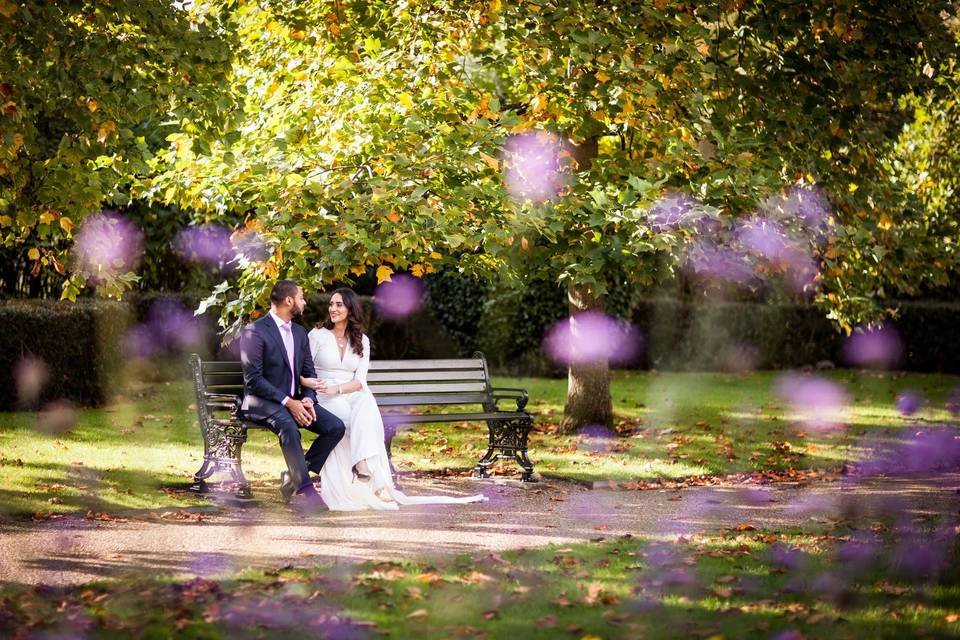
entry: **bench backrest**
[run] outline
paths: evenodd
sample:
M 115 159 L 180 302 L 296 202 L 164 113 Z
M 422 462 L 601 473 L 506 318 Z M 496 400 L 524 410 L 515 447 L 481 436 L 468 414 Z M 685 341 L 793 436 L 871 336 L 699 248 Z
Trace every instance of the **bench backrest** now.
M 492 402 L 491 389 L 486 361 L 482 354 L 477 353 L 474 358 L 466 359 L 376 360 L 371 361 L 367 379 L 369 387 L 380 407 L 395 407 L 450 404 L 475 404 L 488 405 Z M 241 361 L 205 361 L 193 354 L 190 360 L 198 393 L 203 392 L 221 395 L 243 395 L 243 375 Z

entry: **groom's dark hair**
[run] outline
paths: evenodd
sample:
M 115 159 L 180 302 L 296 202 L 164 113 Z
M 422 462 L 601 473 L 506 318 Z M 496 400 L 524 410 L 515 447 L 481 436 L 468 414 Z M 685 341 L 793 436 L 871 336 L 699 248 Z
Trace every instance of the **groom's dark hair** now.
M 273 287 L 270 294 L 270 302 L 276 305 L 281 304 L 286 297 L 295 297 L 299 286 L 296 281 L 288 279 L 284 279 L 278 281 Z

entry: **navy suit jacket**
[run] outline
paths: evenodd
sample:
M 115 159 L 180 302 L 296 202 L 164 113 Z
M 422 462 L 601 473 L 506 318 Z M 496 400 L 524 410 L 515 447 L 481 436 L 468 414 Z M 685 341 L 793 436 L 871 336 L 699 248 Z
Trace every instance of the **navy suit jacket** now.
M 242 407 L 244 411 L 252 409 L 269 409 L 262 404 L 264 400 L 279 404 L 288 396 L 291 385 L 291 372 L 287 354 L 280 332 L 272 316 L 267 315 L 244 328 L 241 340 L 241 357 L 244 381 L 244 398 Z M 302 387 L 299 380 L 300 376 L 315 378 L 316 373 L 310 350 L 309 341 L 305 329 L 297 323 L 291 323 L 294 342 L 294 370 L 297 376 L 294 385 L 295 392 L 291 397 L 298 399 L 308 397 L 317 402 L 315 390 Z

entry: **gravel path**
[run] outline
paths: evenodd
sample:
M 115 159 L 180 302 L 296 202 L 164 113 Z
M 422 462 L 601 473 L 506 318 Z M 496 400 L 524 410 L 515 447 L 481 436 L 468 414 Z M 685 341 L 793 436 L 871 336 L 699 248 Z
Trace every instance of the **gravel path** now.
M 143 571 L 184 576 L 213 576 L 247 567 L 275 568 L 287 565 L 304 566 L 321 561 L 349 563 L 372 559 L 387 560 L 443 554 L 490 552 L 555 543 L 565 544 L 630 533 L 637 536 L 670 537 L 744 524 L 772 528 L 821 522 L 855 510 L 863 515 L 897 502 L 920 515 L 938 513 L 956 518 L 960 504 L 960 472 L 934 476 L 825 482 L 802 486 L 786 484 L 707 487 L 678 490 L 610 491 L 551 481 L 524 486 L 512 481 L 418 478 L 406 481 L 403 489 L 411 494 L 442 493 L 461 495 L 483 492 L 491 499 L 483 504 L 412 506 L 396 512 L 324 513 L 306 516 L 275 506 L 223 504 L 179 511 L 141 511 L 112 514 L 117 520 L 90 520 L 80 514 L 57 517 L 40 523 L 14 522 L 0 523 L 0 582 L 60 585 L 76 584 Z

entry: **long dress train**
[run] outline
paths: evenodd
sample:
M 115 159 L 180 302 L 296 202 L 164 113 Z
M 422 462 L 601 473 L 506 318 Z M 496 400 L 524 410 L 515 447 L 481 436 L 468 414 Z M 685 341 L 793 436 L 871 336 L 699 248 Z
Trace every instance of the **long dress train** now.
M 344 394 L 317 394 L 319 404 L 342 419 L 346 427 L 346 434 L 327 459 L 320 473 L 321 483 L 320 494 L 330 509 L 336 511 L 352 511 L 369 509 L 388 510 L 398 509 L 400 505 L 423 504 L 458 504 L 485 501 L 486 497 L 480 494 L 466 497 L 434 496 L 409 496 L 395 488 L 385 447 L 383 422 L 374 396 L 369 390 L 366 380 L 370 357 L 370 341 L 365 334 L 362 339 L 362 356 L 358 356 L 348 343 L 342 358 L 333 332 L 320 327 L 309 332 L 311 352 L 318 377 L 333 387 L 354 380 L 361 382 L 362 390 Z M 372 478 L 367 483 L 353 478 L 352 467 L 361 460 L 366 460 Z

